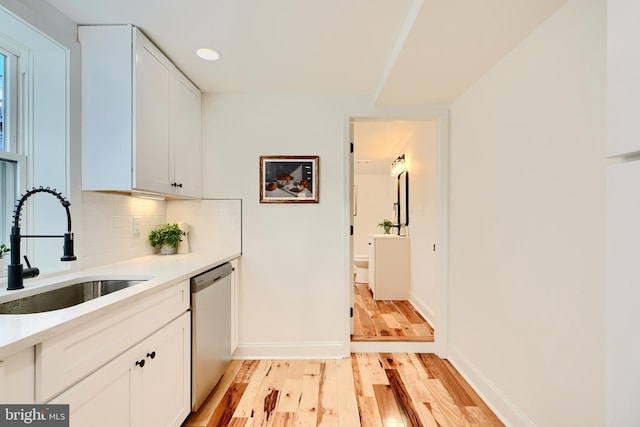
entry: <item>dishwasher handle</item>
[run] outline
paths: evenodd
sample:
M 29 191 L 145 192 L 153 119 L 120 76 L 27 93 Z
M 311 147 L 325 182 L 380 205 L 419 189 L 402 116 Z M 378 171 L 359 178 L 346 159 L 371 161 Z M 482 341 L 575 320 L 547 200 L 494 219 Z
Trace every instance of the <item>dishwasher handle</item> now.
M 204 272 L 192 278 L 190 282 L 191 286 L 191 293 L 197 293 L 205 289 L 219 281 L 228 276 L 232 273 L 233 269 L 231 263 L 227 262 L 227 263 L 221 265 L 210 270 Z

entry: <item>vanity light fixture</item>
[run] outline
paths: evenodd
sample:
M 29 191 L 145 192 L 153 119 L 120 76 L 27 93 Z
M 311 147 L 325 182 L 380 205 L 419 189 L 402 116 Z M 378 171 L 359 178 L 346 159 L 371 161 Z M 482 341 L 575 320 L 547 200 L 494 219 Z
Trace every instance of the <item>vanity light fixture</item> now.
M 222 56 L 222 54 L 217 50 L 210 48 L 200 48 L 196 50 L 196 54 L 201 58 L 208 61 L 214 61 L 219 60 Z
M 405 156 L 403 153 L 402 155 L 397 157 L 393 162 L 391 166 L 391 176 L 396 176 L 405 171 L 406 169 L 405 160 Z

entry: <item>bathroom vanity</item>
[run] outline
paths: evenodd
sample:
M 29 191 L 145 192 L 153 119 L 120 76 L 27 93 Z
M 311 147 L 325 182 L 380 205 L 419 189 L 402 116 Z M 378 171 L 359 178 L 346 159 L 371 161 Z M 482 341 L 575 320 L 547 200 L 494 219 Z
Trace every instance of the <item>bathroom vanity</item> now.
M 369 286 L 375 300 L 408 300 L 410 291 L 410 241 L 408 237 L 386 234 L 369 235 Z

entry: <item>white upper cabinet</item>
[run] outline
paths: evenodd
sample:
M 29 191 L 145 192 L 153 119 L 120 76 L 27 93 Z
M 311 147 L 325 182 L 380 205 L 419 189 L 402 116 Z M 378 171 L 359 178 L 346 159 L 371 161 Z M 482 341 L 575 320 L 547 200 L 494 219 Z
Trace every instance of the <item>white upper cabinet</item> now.
M 170 132 L 171 147 L 169 171 L 170 183 L 175 194 L 188 197 L 200 197 L 201 190 L 201 92 L 185 76 L 179 75 L 172 81 L 171 92 L 171 114 L 172 118 Z
M 170 91 L 172 80 L 172 65 L 152 43 L 137 30 L 134 34 L 135 44 L 135 58 L 133 88 L 133 100 L 135 115 L 133 119 L 135 136 L 133 140 L 135 144 L 132 181 L 132 188 L 163 193 L 170 193 L 170 125 L 171 116 L 170 105 Z
M 637 119 L 640 115 L 640 49 L 638 41 L 640 37 L 640 2 L 629 0 L 608 0 L 607 21 L 607 94 L 608 98 L 607 115 L 607 156 L 619 156 L 640 151 L 640 129 L 637 125 Z
M 201 128 L 201 93 L 138 29 L 130 25 L 110 25 L 106 26 L 79 26 L 79 39 L 82 49 L 82 174 L 84 190 L 129 192 L 138 191 L 185 197 L 199 198 L 201 194 Z

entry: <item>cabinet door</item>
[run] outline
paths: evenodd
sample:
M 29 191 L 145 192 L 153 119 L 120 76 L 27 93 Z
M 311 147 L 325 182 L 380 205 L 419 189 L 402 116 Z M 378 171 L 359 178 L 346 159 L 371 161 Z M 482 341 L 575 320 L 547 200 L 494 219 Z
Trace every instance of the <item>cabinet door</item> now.
M 621 155 L 640 151 L 640 131 L 637 125 L 637 118 L 640 114 L 640 81 L 638 77 L 640 73 L 640 45 L 636 42 L 640 37 L 640 2 L 625 0 L 607 0 L 607 95 L 608 99 L 607 126 L 608 133 L 607 144 L 607 152 L 609 156 Z
M 169 172 L 169 154 L 170 86 L 172 65 L 152 43 L 137 30 L 135 30 L 136 47 L 135 52 L 134 109 L 135 113 L 134 120 L 135 137 L 133 155 L 133 177 L 132 188 L 140 190 L 152 191 L 167 193 L 171 192 Z
M 35 403 L 35 352 L 34 347 L 30 347 L 17 353 L 0 360 L 0 401 L 4 404 L 24 404 Z
M 140 426 L 139 412 L 135 407 L 136 401 L 135 397 L 140 395 L 139 382 L 135 380 L 136 375 L 140 375 L 140 367 L 134 364 L 141 349 L 137 346 L 123 354 L 62 394 L 50 401 L 52 404 L 70 404 L 70 427 L 77 427 L 91 426 L 96 427 L 117 427 Z
M 174 193 L 178 195 L 199 198 L 201 194 L 201 93 L 189 80 L 176 70 L 172 83 L 171 102 L 171 162 L 170 169 L 172 173 L 171 182 Z
M 143 357 L 146 362 L 142 371 L 142 390 L 141 397 L 142 425 L 146 427 L 169 426 L 180 426 L 190 412 L 190 312 L 187 312 L 154 334 L 142 343 Z

